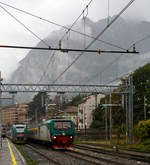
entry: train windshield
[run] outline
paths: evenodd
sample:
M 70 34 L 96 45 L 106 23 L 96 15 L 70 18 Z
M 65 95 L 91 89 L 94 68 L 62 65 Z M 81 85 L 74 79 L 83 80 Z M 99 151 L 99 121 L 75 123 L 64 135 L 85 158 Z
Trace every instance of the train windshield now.
M 25 129 L 25 127 L 16 127 L 16 132 L 19 133 L 23 133 Z
M 71 122 L 67 121 L 55 121 L 54 124 L 54 129 L 64 129 L 62 130 L 67 129 L 71 129 Z

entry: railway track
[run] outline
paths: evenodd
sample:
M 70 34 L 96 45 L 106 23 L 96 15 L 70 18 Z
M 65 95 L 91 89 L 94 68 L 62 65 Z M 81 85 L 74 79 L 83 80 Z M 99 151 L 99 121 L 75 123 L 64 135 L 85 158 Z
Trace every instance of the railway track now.
M 104 154 L 112 156 L 117 156 L 119 158 L 124 158 L 130 160 L 134 160 L 138 162 L 148 163 L 149 165 L 150 161 L 150 155 L 149 153 L 135 152 L 128 151 L 122 150 L 114 151 L 114 149 L 110 148 L 107 149 L 109 150 L 103 149 L 102 148 L 97 146 L 97 147 L 90 145 L 74 145 L 75 148 L 80 149 L 91 151 L 97 153 Z
M 115 165 L 125 165 L 125 164 L 118 160 L 115 160 L 116 158 L 109 157 L 105 156 L 107 157 L 102 156 L 100 157 L 95 155 L 94 153 L 94 156 L 92 152 L 92 154 L 86 152 L 86 153 L 84 152 L 83 154 L 83 152 L 72 149 L 70 153 L 66 153 L 69 155 L 78 157 L 80 154 L 80 157 L 84 158 L 82 157 L 87 157 L 88 160 L 89 158 L 92 163 L 91 159 L 92 160 L 93 160 L 94 163 L 100 165 L 108 164 Z
M 53 165 L 51 164 L 56 165 L 62 165 L 54 159 L 53 159 L 42 152 L 38 149 L 28 144 L 27 144 L 24 146 L 30 150 L 26 151 L 29 155 L 30 153 L 30 157 L 33 161 L 33 159 L 36 159 L 36 162 L 41 165 L 43 164 L 46 165 Z M 36 153 L 36 157 L 35 155 Z
M 125 157 L 125 153 L 121 153 L 124 154 L 120 156 L 117 152 L 109 151 L 103 151 L 99 149 L 95 148 L 91 146 L 83 146 L 75 145 L 72 149 L 66 150 L 52 150 L 50 146 L 48 145 L 41 145 L 33 143 L 29 144 L 24 145 L 24 151 L 25 149 L 29 155 L 30 153 L 30 158 L 33 159 L 37 159 L 37 162 L 41 165 L 88 165 L 128 165 L 134 165 L 138 164 L 142 165 L 146 165 L 150 164 L 146 161 L 142 159 L 136 159 L 136 160 L 132 158 L 127 155 Z
M 55 151 L 46 146 L 34 144 L 32 144 L 32 146 L 31 147 L 35 148 L 33 149 L 39 151 L 47 157 L 52 156 L 54 160 L 54 157 L 56 162 L 61 164 L 62 165 L 86 165 L 105 165 L 103 164 L 112 165 L 124 165 L 124 164 L 118 161 L 112 160 L 112 158 L 108 157 L 99 157 L 99 154 L 98 156 L 90 154 L 91 153 L 83 153 L 76 150 L 76 151 L 72 149 L 70 150 L 57 150 Z

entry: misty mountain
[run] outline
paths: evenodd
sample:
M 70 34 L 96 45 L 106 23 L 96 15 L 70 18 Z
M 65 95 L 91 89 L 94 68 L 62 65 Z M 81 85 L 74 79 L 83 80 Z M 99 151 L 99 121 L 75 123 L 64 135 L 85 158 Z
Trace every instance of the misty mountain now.
M 84 53 L 56 83 L 68 83 L 76 84 L 80 83 L 85 84 L 103 84 L 112 80 L 141 66 L 142 66 L 150 61 L 150 48 L 148 40 L 147 40 L 136 45 L 136 50 L 140 52 L 140 54 L 104 54 L 88 53 Z M 75 52 L 69 52 L 67 53 L 50 51 L 38 50 L 31 50 L 26 56 L 25 58 L 20 61 L 17 69 L 12 75 L 9 82 L 14 83 L 52 83 L 70 64 L 81 53 Z M 100 37 L 100 40 L 103 40 L 118 46 L 125 49 L 129 49 L 134 42 L 141 39 L 145 36 L 150 35 L 150 23 L 145 21 L 141 22 L 133 22 L 120 18 Z M 53 31 L 48 37 L 43 40 L 47 43 L 52 47 L 59 48 L 59 40 L 61 39 L 62 48 L 84 49 L 86 44 L 87 47 L 93 39 L 86 37 L 74 32 L 69 32 L 62 40 L 62 36 L 67 32 L 63 28 L 57 31 Z M 100 33 L 107 24 L 107 19 L 100 20 L 96 22 L 94 22 L 88 18 L 80 20 L 73 28 L 75 30 L 89 35 L 95 37 Z M 93 49 L 112 50 L 123 50 L 118 48 L 100 41 L 96 41 L 91 45 L 89 49 Z M 37 47 L 46 47 L 42 42 L 37 43 Z M 113 16 L 108 19 L 113 19 Z

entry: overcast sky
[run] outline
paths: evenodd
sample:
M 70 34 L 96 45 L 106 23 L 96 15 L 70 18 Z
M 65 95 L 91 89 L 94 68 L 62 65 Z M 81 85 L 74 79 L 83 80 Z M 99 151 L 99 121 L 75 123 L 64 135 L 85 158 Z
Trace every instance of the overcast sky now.
M 73 23 L 73 22 L 81 13 L 90 0 L 5 0 L 1 1 L 0 1 L 26 11 L 44 18 L 62 25 L 68 25 Z M 8 45 L 34 46 L 40 41 L 36 38 L 17 22 L 0 7 L 0 21 L 1 19 L 0 28 L 0 45 L 6 44 Z M 19 12 L 4 5 L 0 4 L 2 6 L 13 15 L 23 23 L 42 39 L 46 37 L 51 31 L 60 29 L 56 26 L 55 26 Z M 2 75 L 5 79 L 9 77 L 12 72 L 17 68 L 17 63 L 29 52 L 26 50 L 6 49 L 0 48 L 0 68 Z M 149 13 L 150 5 L 150 0 L 136 0 L 126 11 L 122 16 L 128 19 L 136 21 L 145 20 L 150 21 L 150 11 Z M 108 16 L 108 0 L 93 0 L 89 7 L 88 13 L 88 17 L 93 21 L 97 21 Z M 109 10 L 110 16 L 118 13 L 130 0 L 110 0 L 110 12 Z

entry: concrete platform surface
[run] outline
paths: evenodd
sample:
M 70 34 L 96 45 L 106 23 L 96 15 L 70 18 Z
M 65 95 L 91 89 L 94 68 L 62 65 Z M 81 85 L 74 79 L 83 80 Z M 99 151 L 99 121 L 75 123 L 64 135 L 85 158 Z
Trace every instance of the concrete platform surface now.
M 6 139 L 2 139 L 2 148 L 0 145 L 0 165 L 26 165 L 25 161 L 21 154 L 20 153 L 16 148 L 13 143 L 11 143 L 8 139 L 4 138 Z

